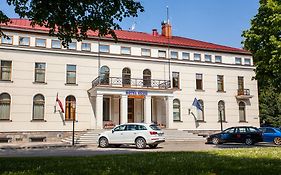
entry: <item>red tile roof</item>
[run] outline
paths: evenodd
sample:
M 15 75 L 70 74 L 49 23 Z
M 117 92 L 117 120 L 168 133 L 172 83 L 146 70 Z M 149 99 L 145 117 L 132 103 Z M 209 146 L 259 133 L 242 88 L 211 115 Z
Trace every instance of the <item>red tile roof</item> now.
M 152 34 L 141 32 L 130 31 L 120 30 L 116 30 L 115 32 L 119 40 L 125 41 L 136 42 L 140 42 L 149 44 L 153 44 L 168 45 L 169 42 L 171 46 L 178 47 L 183 47 L 204 50 L 210 50 L 214 51 L 227 52 L 245 54 L 251 54 L 250 52 L 242 49 L 225 46 L 206 42 L 201 41 L 187 38 L 175 36 L 172 36 L 172 38 L 168 39 L 160 34 L 157 36 L 153 36 Z M 8 23 L 8 25 L 2 24 L 0 26 L 1 26 L 5 28 L 17 29 L 26 30 L 43 31 L 48 32 L 49 28 L 41 27 L 37 25 L 33 27 L 30 25 L 30 21 L 26 19 L 11 19 L 11 23 Z M 93 37 L 97 36 L 97 32 L 89 31 L 87 36 L 93 36 Z M 110 36 L 106 36 L 106 38 L 110 38 Z

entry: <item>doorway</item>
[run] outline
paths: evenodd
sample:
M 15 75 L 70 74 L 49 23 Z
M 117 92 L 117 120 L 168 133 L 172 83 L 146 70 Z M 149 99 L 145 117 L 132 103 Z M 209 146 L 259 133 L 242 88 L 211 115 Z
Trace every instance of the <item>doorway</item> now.
M 128 98 L 128 123 L 133 123 L 134 121 L 134 98 Z

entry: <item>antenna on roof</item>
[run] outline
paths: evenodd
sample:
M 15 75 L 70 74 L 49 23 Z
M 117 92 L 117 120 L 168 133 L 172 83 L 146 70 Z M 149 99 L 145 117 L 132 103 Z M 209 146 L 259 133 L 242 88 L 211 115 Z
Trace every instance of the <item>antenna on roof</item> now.
M 170 23 L 169 18 L 169 8 L 170 7 L 166 6 L 167 10 L 167 24 L 169 24 Z

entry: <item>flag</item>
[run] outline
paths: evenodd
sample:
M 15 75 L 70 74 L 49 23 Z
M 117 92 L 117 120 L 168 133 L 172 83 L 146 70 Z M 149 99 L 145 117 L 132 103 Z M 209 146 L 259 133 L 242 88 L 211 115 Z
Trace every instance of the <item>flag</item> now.
M 203 110 L 199 101 L 195 98 L 194 99 L 194 100 L 192 104 L 194 106 L 198 109 L 202 111 L 203 111 Z
M 57 92 L 56 101 L 59 105 L 61 109 L 61 112 L 64 113 L 64 111 L 62 103 L 59 99 L 58 97 L 58 93 Z

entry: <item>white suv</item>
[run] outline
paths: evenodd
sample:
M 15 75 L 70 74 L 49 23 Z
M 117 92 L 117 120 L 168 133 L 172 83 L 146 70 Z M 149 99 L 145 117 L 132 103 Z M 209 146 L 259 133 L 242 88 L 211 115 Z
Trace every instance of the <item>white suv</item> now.
M 98 138 L 98 142 L 99 146 L 100 147 L 104 148 L 110 146 L 108 145 L 113 145 L 117 147 L 122 145 L 123 144 L 135 144 L 137 148 L 141 149 L 146 147 L 147 144 L 150 148 L 156 148 L 158 144 L 165 141 L 164 133 L 158 126 L 154 124 L 136 123 L 127 123 L 129 124 L 124 124 L 117 126 L 110 131 L 106 131 L 100 134 Z

